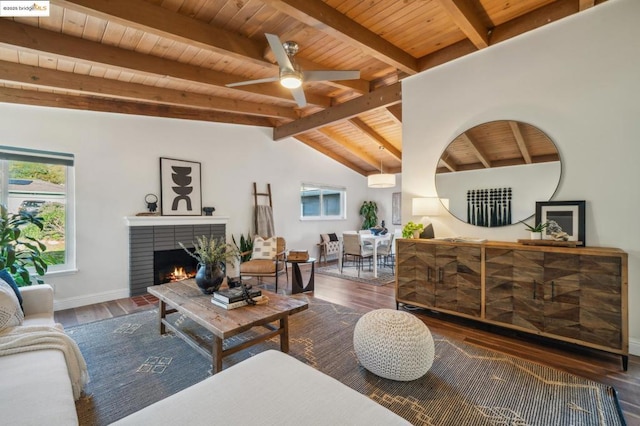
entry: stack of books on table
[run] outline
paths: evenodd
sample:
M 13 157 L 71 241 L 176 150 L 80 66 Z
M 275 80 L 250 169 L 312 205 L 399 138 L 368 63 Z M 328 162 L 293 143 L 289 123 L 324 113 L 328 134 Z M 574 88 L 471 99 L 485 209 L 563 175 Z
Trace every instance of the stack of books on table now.
M 211 300 L 214 305 L 228 310 L 246 306 L 248 303 L 245 298 L 241 287 L 237 287 L 233 288 L 226 288 L 214 292 Z M 263 297 L 260 289 L 256 289 L 250 288 L 248 291 L 252 299 L 257 302 Z

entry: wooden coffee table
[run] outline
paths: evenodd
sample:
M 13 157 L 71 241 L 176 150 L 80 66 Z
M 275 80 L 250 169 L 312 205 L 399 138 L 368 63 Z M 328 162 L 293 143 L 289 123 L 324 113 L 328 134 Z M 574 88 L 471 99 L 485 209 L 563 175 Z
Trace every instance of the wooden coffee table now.
M 222 370 L 222 358 L 275 336 L 280 336 L 280 350 L 285 353 L 289 351 L 289 335 L 288 320 L 289 316 L 309 308 L 306 301 L 262 290 L 263 295 L 268 296 L 269 302 L 265 305 L 247 306 L 231 310 L 226 310 L 211 303 L 211 295 L 203 295 L 193 279 L 148 287 L 148 293 L 155 296 L 160 300 L 159 313 L 160 334 L 165 334 L 167 329 L 173 332 L 205 356 L 212 358 L 212 375 Z M 180 329 L 172 324 L 166 319 L 166 315 L 175 312 L 179 312 L 192 320 L 213 334 L 213 348 L 205 348 Z M 258 326 L 266 327 L 268 331 L 242 343 L 223 349 L 224 340 Z

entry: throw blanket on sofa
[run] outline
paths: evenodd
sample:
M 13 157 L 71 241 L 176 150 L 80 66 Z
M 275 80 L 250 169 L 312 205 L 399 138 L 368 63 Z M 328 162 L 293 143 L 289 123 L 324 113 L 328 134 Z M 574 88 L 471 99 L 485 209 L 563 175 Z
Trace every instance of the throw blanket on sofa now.
M 64 354 L 73 390 L 75 400 L 79 399 L 85 384 L 89 383 L 89 377 L 85 361 L 76 342 L 64 333 L 61 325 L 54 326 L 22 326 L 10 327 L 0 331 L 0 356 L 39 350 L 54 349 L 60 350 Z

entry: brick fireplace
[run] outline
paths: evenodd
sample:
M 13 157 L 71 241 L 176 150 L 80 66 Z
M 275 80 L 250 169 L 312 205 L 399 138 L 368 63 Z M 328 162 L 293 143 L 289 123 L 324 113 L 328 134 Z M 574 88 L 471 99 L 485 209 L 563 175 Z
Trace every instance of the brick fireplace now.
M 129 278 L 130 296 L 145 294 L 147 287 L 158 283 L 163 280 L 158 276 L 165 274 L 167 269 L 177 266 L 180 261 L 175 259 L 184 258 L 181 254 L 182 248 L 177 243 L 181 242 L 190 248 L 196 236 L 206 235 L 226 239 L 226 225 L 229 218 L 218 216 L 182 217 L 160 216 L 136 216 L 126 218 L 126 222 L 129 228 Z M 194 267 L 185 257 L 185 267 L 190 268 Z

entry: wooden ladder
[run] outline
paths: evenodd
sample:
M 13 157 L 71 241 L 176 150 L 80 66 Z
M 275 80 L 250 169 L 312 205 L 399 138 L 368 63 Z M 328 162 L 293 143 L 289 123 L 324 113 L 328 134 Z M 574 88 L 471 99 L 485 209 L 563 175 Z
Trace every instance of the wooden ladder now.
M 267 192 L 261 192 L 263 193 L 258 192 L 257 188 L 257 184 L 255 181 L 253 184 L 254 206 L 256 209 L 258 205 L 258 196 L 264 196 L 268 197 L 269 205 L 272 209 L 272 200 L 271 187 L 269 183 L 267 183 Z M 258 214 L 254 213 L 254 228 L 257 233 L 258 226 L 258 222 L 257 215 Z

